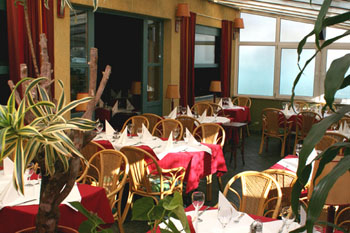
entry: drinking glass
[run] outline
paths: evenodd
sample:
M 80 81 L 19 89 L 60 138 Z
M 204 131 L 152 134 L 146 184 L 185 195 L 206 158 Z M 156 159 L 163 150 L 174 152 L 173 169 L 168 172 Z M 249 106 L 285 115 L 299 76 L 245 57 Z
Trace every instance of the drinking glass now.
M 129 138 L 132 138 L 133 128 L 134 128 L 134 124 L 131 124 L 131 123 L 127 125 L 127 129 L 129 136 Z
M 143 131 L 142 127 L 140 127 L 137 129 L 137 133 L 140 143 L 142 141 Z
M 295 216 L 292 210 L 291 206 L 285 206 L 287 207 L 283 207 L 281 211 L 281 216 L 283 221 L 283 225 L 284 225 L 288 233 L 288 229 L 291 223 L 295 220 Z M 283 229 L 282 230 L 283 232 Z
M 222 225 L 222 231 L 224 232 L 225 229 L 228 224 L 231 220 L 232 218 L 233 212 L 232 208 L 228 207 L 219 207 L 218 210 L 218 216 L 217 216 L 219 221 Z
M 34 164 L 32 163 L 30 163 L 25 171 L 24 176 L 26 178 L 25 185 L 28 186 L 32 186 L 34 185 L 31 180 L 31 177 L 34 173 Z
M 102 131 L 104 127 L 102 123 L 98 121 L 97 122 L 96 126 L 97 134 L 100 134 Z
M 213 114 L 216 121 L 218 113 L 219 112 L 219 108 L 215 107 L 213 109 Z
M 182 115 L 185 115 L 187 111 L 187 108 L 185 107 L 181 107 L 181 111 Z
M 173 139 L 175 142 L 175 144 L 178 137 L 180 132 L 179 133 L 179 128 L 174 128 L 173 133 L 172 131 L 173 135 L 172 133 L 173 137 Z
M 200 222 L 202 221 L 198 216 L 199 209 L 203 206 L 205 199 L 205 194 L 203 192 L 199 191 L 195 191 L 194 193 L 193 191 L 191 198 L 192 196 L 192 203 L 195 209 L 195 216 L 197 217 L 196 221 Z

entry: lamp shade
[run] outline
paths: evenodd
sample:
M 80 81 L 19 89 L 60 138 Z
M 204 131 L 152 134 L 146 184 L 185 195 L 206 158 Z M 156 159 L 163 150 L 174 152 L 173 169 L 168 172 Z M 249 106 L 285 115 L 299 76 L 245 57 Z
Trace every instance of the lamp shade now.
M 133 81 L 131 85 L 131 94 L 136 95 L 141 95 L 141 82 L 139 81 Z
M 244 25 L 243 18 L 236 18 L 234 19 L 234 23 L 233 27 L 237 29 L 243 29 L 244 27 Z
M 350 189 L 348 188 L 350 184 L 350 171 L 346 171 L 343 175 L 339 177 L 333 185 L 328 194 L 325 204 L 330 205 L 341 205 L 350 204 Z M 337 165 L 339 161 L 343 156 L 336 156 L 332 161 L 327 164 L 322 172 L 319 177 L 318 176 L 314 184 L 312 181 L 308 192 L 308 196 L 310 199 L 314 185 L 316 184 L 325 176 Z M 315 174 L 319 166 L 319 160 L 315 160 L 312 177 L 311 181 L 315 178 Z
M 88 102 L 80 104 L 74 109 L 77 111 L 86 111 L 88 103 Z M 89 95 L 88 93 L 77 93 L 77 100 L 90 96 Z
M 173 84 L 169 84 L 171 85 L 168 85 L 166 93 L 166 98 L 171 99 L 178 99 L 180 98 L 180 94 L 178 85 Z
M 211 81 L 209 91 L 214 92 L 221 92 L 221 81 Z
M 177 17 L 190 17 L 189 7 L 187 3 L 180 3 L 177 5 L 176 16 Z

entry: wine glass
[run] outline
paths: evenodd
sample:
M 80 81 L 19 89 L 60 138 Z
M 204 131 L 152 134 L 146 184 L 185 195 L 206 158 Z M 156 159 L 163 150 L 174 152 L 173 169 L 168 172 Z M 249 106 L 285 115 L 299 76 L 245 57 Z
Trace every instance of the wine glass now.
M 283 225 L 284 225 L 288 233 L 288 229 L 291 223 L 295 220 L 295 216 L 292 210 L 291 206 L 285 206 L 287 207 L 283 207 L 281 211 L 281 216 L 283 221 Z M 282 230 L 283 232 L 283 229 Z
M 197 216 L 197 217 L 196 221 L 200 222 L 202 221 L 198 216 L 199 209 L 203 206 L 205 199 L 205 194 L 203 192 L 199 191 L 195 191 L 194 193 L 193 191 L 191 198 L 192 196 L 192 203 L 195 209 L 195 216 Z
M 223 206 L 224 207 L 218 207 L 218 216 L 217 216 L 219 221 L 222 225 L 223 232 L 228 224 L 231 220 L 232 218 L 233 212 L 232 208 Z
M 182 115 L 185 115 L 187 111 L 187 108 L 185 107 L 181 107 L 181 111 Z
M 34 173 L 34 163 L 30 163 L 27 167 L 27 169 L 25 171 L 24 175 L 26 179 L 26 181 L 25 185 L 27 186 L 31 186 L 35 185 L 31 182 L 31 177 Z
M 140 143 L 142 141 L 143 131 L 142 127 L 138 127 L 140 128 L 137 128 L 137 133 Z
M 213 109 L 213 114 L 216 121 L 218 113 L 219 112 L 219 108 L 215 107 Z
M 102 123 L 101 122 L 100 123 L 98 119 L 96 126 L 97 134 L 100 134 L 102 131 L 104 127 Z
M 132 138 L 133 128 L 134 128 L 134 124 L 129 123 L 127 126 L 127 130 L 129 135 L 129 138 Z
M 178 137 L 180 132 L 179 133 L 179 128 L 174 128 L 173 133 L 172 131 L 173 139 L 175 142 L 175 144 Z

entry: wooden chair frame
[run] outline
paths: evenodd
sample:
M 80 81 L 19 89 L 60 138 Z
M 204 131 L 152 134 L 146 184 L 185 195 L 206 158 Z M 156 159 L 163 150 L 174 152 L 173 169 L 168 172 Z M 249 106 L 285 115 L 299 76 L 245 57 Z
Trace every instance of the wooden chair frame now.
M 282 192 L 280 187 L 277 181 L 271 176 L 267 174 L 262 172 L 252 171 L 246 171 L 235 175 L 230 179 L 226 185 L 223 194 L 227 197 L 230 190 L 238 199 L 238 206 L 233 204 L 233 206 L 243 212 L 260 216 L 266 216 L 266 214 L 270 213 L 268 210 L 265 214 L 265 211 L 271 201 L 276 201 L 275 207 L 272 211 L 272 218 L 276 218 L 279 214 L 282 198 Z M 237 191 L 230 186 L 235 182 L 235 181 L 240 179 L 241 181 L 242 191 L 242 195 L 239 195 Z M 273 186 L 277 188 L 277 196 L 270 199 L 268 199 L 268 195 L 270 191 Z M 252 191 L 252 189 L 256 189 L 260 187 L 260 192 L 253 198 L 249 198 L 251 193 L 248 194 L 249 191 Z M 249 182 L 256 181 L 252 179 L 255 179 L 264 182 L 264 185 L 256 183 L 256 186 Z M 251 200 L 256 200 L 258 196 L 259 198 L 257 203 Z M 259 191 L 258 189 L 254 191 Z
M 149 123 L 148 119 L 144 116 L 140 115 L 135 115 L 137 116 L 132 116 L 127 119 L 124 123 L 121 132 L 123 132 L 126 128 L 129 123 L 135 124 L 131 134 L 136 134 L 138 128 L 142 127 L 142 124 L 144 124 L 148 130 L 149 128 Z
M 154 136 L 155 136 L 166 139 L 169 137 L 171 132 L 176 128 L 180 129 L 179 130 L 179 134 L 178 139 L 181 139 L 183 136 L 183 126 L 181 122 L 177 120 L 167 118 L 169 119 L 162 119 L 161 121 L 157 122 L 153 129 L 152 134 Z
M 152 113 L 144 113 L 141 115 L 147 118 L 149 122 L 149 126 L 148 128 L 150 132 L 152 132 L 155 125 L 155 124 L 163 119 L 162 117 L 156 114 Z
M 184 132 L 182 138 L 183 138 L 185 134 L 185 130 L 186 128 L 193 134 L 194 129 L 198 126 L 200 125 L 200 123 L 196 118 L 184 115 L 180 115 L 182 116 L 179 116 L 175 119 L 178 120 L 182 124 Z
M 194 112 L 196 111 L 198 115 L 202 115 L 206 109 L 207 111 L 207 116 L 212 116 L 213 110 L 212 106 L 208 103 L 204 102 L 198 102 L 200 103 L 196 103 L 191 107 L 191 111 Z

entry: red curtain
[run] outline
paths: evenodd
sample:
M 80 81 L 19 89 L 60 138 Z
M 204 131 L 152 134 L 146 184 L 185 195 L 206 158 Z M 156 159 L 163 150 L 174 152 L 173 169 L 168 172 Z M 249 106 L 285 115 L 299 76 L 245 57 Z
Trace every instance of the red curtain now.
M 222 97 L 229 97 L 230 95 L 230 87 L 231 71 L 232 51 L 233 29 L 233 22 L 231 21 L 224 20 L 222 21 L 221 40 L 221 50 L 220 69 L 221 87 L 222 91 L 221 93 Z
M 196 14 L 190 11 L 190 17 L 183 17 L 181 24 L 181 30 L 180 35 L 181 39 L 180 46 L 180 96 L 181 94 L 180 103 L 183 107 L 188 105 L 191 106 L 194 104 L 194 52 L 195 34 L 196 18 Z
M 20 64 L 23 63 L 27 64 L 29 77 L 36 77 L 36 76 L 33 64 L 33 60 L 31 55 L 25 20 L 24 7 L 18 3 L 14 4 L 15 0 L 7 0 L 7 12 L 8 34 L 9 62 L 9 75 L 11 80 L 16 84 L 20 79 Z M 54 15 L 53 10 L 53 1 L 49 1 L 49 10 L 44 7 L 44 0 L 27 0 L 28 14 L 29 21 L 37 65 L 40 73 L 40 52 L 39 41 L 41 33 L 45 33 L 47 38 L 49 58 L 52 68 L 54 63 L 53 49 L 54 51 L 53 18 Z

